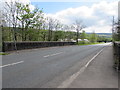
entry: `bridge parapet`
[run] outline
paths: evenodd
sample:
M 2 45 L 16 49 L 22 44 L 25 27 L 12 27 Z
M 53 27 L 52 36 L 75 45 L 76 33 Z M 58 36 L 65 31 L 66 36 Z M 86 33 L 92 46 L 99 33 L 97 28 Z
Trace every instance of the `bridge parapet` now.
M 117 41 L 113 43 L 114 51 L 114 55 L 116 67 L 120 70 L 120 41 Z
M 9 51 L 19 50 L 28 49 L 40 48 L 47 47 L 60 46 L 73 45 L 77 44 L 74 42 L 63 42 L 49 41 L 44 42 L 32 41 L 25 41 L 23 42 L 3 42 L 3 47 L 2 51 L 4 52 Z

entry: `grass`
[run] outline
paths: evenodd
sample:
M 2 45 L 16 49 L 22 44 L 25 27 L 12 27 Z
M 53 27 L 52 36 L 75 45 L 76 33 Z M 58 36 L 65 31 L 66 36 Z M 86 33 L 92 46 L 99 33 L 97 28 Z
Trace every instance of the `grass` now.
M 0 52 L 0 55 L 8 55 L 8 53 Z
M 99 44 L 103 44 L 105 42 L 98 43 L 100 42 L 96 42 L 94 43 L 80 43 L 77 45 L 92 45 Z

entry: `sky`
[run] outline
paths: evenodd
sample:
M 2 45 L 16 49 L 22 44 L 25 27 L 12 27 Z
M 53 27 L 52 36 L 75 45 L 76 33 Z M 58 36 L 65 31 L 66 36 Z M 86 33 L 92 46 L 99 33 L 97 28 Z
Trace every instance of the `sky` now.
M 41 9 L 43 8 L 43 12 L 44 12 L 46 16 L 56 18 L 60 20 L 61 22 L 61 23 L 65 24 L 70 25 L 74 23 L 76 19 L 79 19 L 83 21 L 83 24 L 87 27 L 83 29 L 87 32 L 105 33 L 111 33 L 111 28 L 112 30 L 111 24 L 112 26 L 112 21 L 113 15 L 117 21 L 118 13 L 118 1 L 120 0 L 20 0 L 21 2 L 26 3 L 30 3 L 31 5 L 31 9 L 34 9 L 32 8 L 37 7 Z
M 64 10 L 68 8 L 75 8 L 79 7 L 83 5 L 89 6 L 92 5 L 92 2 L 31 2 L 31 4 L 35 6 L 41 8 L 39 9 L 43 8 L 43 11 L 46 13 L 53 13 L 53 14 L 62 10 Z
M 82 20 L 84 25 L 87 27 L 83 29 L 87 32 L 105 33 L 111 33 L 111 28 L 113 15 L 116 19 L 118 16 L 118 1 L 114 0 L 109 1 L 105 0 L 106 1 L 100 0 L 102 1 L 95 1 L 91 2 L 87 1 L 88 2 L 83 1 L 79 2 L 39 2 L 35 1 L 33 2 L 32 0 L 31 4 L 40 8 L 43 8 L 43 11 L 49 16 L 54 18 L 58 18 L 62 23 L 66 24 L 70 24 L 74 23 L 75 20 L 78 19 Z

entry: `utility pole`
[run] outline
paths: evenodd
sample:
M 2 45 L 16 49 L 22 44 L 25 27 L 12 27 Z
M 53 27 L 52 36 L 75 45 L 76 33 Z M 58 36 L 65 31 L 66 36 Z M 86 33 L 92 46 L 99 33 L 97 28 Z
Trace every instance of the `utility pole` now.
M 112 26 L 112 43 L 114 39 L 114 17 L 113 15 Z

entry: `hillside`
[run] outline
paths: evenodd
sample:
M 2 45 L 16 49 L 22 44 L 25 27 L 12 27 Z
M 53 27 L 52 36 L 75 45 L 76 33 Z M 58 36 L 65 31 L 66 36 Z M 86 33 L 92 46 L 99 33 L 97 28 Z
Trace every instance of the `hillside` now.
M 112 33 L 95 33 L 98 35 L 102 37 L 103 36 L 107 38 L 111 38 L 112 37 Z M 86 34 L 90 34 L 92 33 L 88 33 Z

